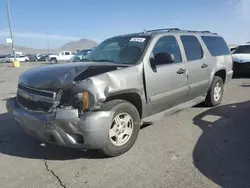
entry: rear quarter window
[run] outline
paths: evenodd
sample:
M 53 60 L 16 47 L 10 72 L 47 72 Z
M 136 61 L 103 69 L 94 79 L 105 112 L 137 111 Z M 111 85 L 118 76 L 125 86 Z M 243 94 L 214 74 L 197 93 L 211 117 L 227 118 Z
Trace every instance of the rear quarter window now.
M 202 39 L 209 51 L 212 56 L 219 56 L 230 55 L 230 51 L 225 41 L 222 37 L 210 36 L 201 36 Z

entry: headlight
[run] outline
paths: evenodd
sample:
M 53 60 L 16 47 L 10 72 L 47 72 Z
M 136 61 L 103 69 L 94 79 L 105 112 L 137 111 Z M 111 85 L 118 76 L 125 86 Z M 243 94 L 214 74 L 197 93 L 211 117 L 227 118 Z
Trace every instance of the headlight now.
M 82 93 L 78 93 L 74 95 L 73 102 L 75 107 L 79 109 L 80 112 L 87 111 L 85 110 L 90 110 L 91 106 L 89 105 L 93 104 L 93 99 L 91 94 L 87 91 L 83 91 Z
M 83 102 L 82 106 L 83 108 L 81 109 L 85 110 L 88 109 L 89 105 L 89 95 L 87 91 L 86 91 L 82 93 L 82 97 L 83 99 L 82 104 Z

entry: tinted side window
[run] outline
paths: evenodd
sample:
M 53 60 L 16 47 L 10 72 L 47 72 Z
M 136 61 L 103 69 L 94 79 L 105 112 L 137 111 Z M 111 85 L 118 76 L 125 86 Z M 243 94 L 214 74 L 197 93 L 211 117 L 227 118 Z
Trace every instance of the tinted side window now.
M 196 37 L 194 36 L 186 35 L 188 36 L 181 36 L 181 40 L 183 44 L 186 55 L 188 61 L 192 61 L 200 59 L 204 58 L 203 57 L 203 53 L 200 43 Z
M 153 50 L 153 55 L 154 55 L 158 53 L 167 52 L 173 54 L 175 57 L 175 63 L 178 63 L 182 61 L 179 46 L 175 37 L 173 36 L 167 36 L 160 38 L 157 42 Z
M 70 55 L 70 53 L 69 52 L 65 52 L 65 55 Z
M 209 51 L 212 56 L 216 56 L 229 55 L 230 53 L 230 51 L 225 41 L 222 37 L 210 36 L 203 36 L 201 37 L 207 47 Z

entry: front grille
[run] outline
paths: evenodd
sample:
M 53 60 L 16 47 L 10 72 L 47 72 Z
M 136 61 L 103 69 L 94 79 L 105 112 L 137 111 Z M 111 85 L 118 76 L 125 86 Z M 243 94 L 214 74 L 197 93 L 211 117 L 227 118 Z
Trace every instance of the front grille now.
M 35 101 L 29 100 L 25 98 L 18 94 L 17 93 L 17 97 L 16 99 L 19 105 L 21 105 L 21 106 L 30 110 L 37 111 L 41 111 L 48 112 L 51 108 L 53 104 L 51 103 L 44 102 L 40 101 Z
M 36 89 L 25 86 L 19 83 L 18 86 L 18 88 L 29 93 L 45 97 L 55 99 L 56 95 L 56 94 L 57 93 L 48 91 L 40 90 Z

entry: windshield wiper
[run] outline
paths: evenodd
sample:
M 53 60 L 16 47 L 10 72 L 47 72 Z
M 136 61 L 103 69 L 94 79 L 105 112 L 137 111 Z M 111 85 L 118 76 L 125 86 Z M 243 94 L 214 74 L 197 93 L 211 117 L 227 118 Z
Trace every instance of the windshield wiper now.
M 98 62 L 109 62 L 116 63 L 116 61 L 115 60 L 103 59 L 99 59 L 97 60 L 93 60 L 91 61 Z

